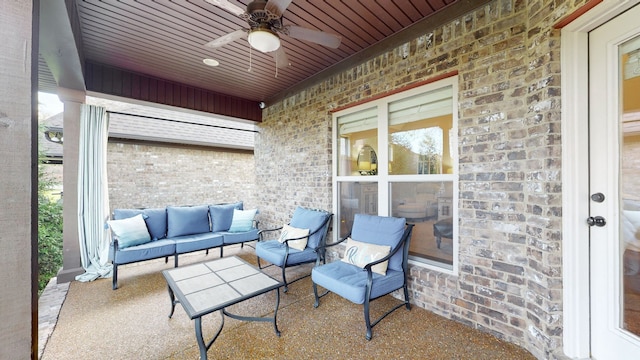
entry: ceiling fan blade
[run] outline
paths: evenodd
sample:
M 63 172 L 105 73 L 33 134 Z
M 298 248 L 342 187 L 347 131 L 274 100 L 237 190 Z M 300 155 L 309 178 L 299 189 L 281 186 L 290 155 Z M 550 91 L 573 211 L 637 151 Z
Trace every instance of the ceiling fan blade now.
M 330 33 L 310 29 L 298 26 L 291 25 L 286 27 L 286 34 L 294 38 L 298 39 L 312 42 L 335 49 L 339 47 L 341 42 L 341 37 Z
M 242 15 L 245 11 L 245 10 L 238 6 L 231 3 L 227 0 L 204 0 L 207 2 L 214 5 L 233 13 L 238 16 Z
M 209 42 L 204 45 L 205 47 L 214 48 L 218 48 L 223 46 L 236 40 L 247 37 L 247 30 L 240 29 L 222 36 Z
M 284 49 L 281 45 L 278 49 L 272 52 L 273 57 L 276 62 L 276 67 L 279 68 L 285 68 L 290 65 L 288 58 Z
M 281 17 L 285 11 L 292 1 L 293 0 L 269 0 L 266 5 L 264 9 L 276 15 L 279 17 Z

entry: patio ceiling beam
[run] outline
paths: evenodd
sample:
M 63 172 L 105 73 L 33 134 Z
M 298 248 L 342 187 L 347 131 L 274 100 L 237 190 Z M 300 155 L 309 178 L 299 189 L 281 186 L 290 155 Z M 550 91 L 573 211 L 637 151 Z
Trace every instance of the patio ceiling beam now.
M 75 9 L 67 9 L 67 2 L 73 8 L 76 2 L 61 0 L 40 1 L 40 15 L 39 52 L 49 68 L 58 86 L 64 88 L 81 91 L 85 91 L 85 85 L 82 66 L 83 62 L 80 43 L 81 41 L 80 28 Z

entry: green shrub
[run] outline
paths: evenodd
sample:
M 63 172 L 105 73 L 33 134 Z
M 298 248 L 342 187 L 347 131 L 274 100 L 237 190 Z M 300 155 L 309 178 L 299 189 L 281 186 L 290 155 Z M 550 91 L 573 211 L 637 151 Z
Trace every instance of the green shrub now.
M 51 278 L 56 276 L 63 263 L 63 211 L 61 202 L 52 201 L 50 194 L 56 183 L 52 177 L 44 171 L 43 161 L 44 157 L 42 153 L 39 154 L 38 178 L 38 266 L 39 264 L 38 277 L 39 293 L 40 295 Z
M 62 233 L 63 229 L 62 212 L 62 205 L 52 201 L 46 196 L 39 196 L 38 213 L 38 254 L 39 276 L 38 280 L 39 284 L 39 294 L 44 289 L 51 278 L 56 276 L 62 265 L 62 246 L 63 242 Z

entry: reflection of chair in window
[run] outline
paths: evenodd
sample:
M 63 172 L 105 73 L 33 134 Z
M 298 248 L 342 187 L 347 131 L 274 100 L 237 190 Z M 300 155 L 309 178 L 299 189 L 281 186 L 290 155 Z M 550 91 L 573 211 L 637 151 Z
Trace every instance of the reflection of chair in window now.
M 363 214 L 356 214 L 353 227 L 350 236 L 327 246 L 332 246 L 344 241 L 347 245 L 344 258 L 325 265 L 316 266 L 312 271 L 312 277 L 315 300 L 314 307 L 318 308 L 320 298 L 330 292 L 334 293 L 356 304 L 364 304 L 364 314 L 366 329 L 366 339 L 370 340 L 372 336 L 372 327 L 393 311 L 403 306 L 410 310 L 410 306 L 407 283 L 408 267 L 408 252 L 413 224 L 405 225 L 405 218 L 382 217 Z M 369 315 L 370 301 L 399 289 L 403 289 L 405 299 L 403 303 L 398 304 L 372 323 Z M 324 293 L 318 294 L 318 285 L 326 289 Z
M 434 223 L 433 228 L 434 236 L 436 240 L 437 248 L 441 248 L 441 241 L 444 236 L 444 238 L 453 239 L 453 227 L 452 218 L 445 218 Z

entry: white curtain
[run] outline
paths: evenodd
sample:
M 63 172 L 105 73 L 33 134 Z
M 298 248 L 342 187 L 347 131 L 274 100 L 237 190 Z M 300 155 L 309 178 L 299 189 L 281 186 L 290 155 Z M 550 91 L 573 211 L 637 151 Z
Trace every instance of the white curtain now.
M 105 225 L 109 217 L 108 189 L 106 165 L 108 134 L 108 116 L 105 108 L 83 104 L 81 108 L 79 152 L 78 173 L 78 196 L 79 236 L 81 259 L 82 265 L 86 272 L 77 276 L 75 280 L 84 281 L 92 281 L 100 277 L 105 278 L 111 277 L 112 267 L 108 260 L 109 246 L 109 233 Z

